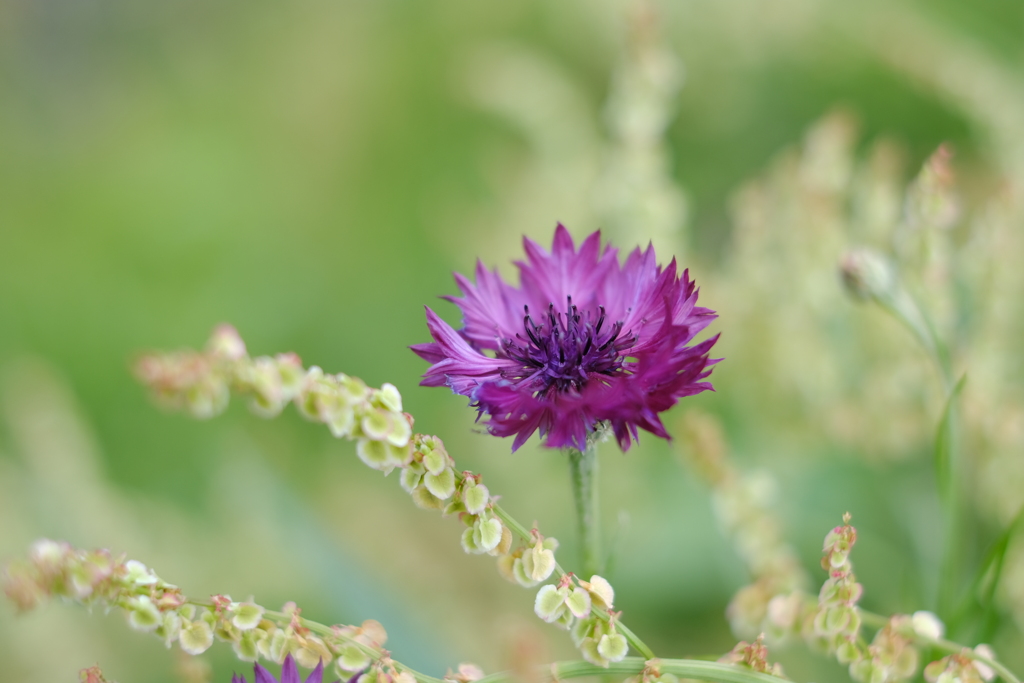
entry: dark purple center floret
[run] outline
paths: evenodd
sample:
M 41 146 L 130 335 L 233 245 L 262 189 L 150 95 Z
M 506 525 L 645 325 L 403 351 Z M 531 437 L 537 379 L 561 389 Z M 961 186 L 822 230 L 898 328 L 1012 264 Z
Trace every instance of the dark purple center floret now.
M 506 379 L 528 382 L 533 385 L 537 397 L 553 392 L 578 391 L 596 375 L 610 376 L 621 372 L 626 356 L 624 352 L 636 343 L 637 335 L 621 336 L 623 321 L 618 321 L 606 327 L 606 313 L 603 306 L 599 307 L 596 322 L 590 311 L 580 311 L 568 296 L 566 313 L 555 312 L 555 304 L 549 304 L 546 322 L 537 323 L 530 314 L 529 307 L 524 305 L 524 334 L 517 334 L 515 339 L 504 339 L 501 346 L 505 356 L 522 364 L 521 370 L 504 372 Z

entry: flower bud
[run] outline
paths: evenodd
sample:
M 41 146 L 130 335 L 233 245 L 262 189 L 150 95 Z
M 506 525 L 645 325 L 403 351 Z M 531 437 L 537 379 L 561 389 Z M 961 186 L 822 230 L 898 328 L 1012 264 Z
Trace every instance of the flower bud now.
M 868 248 L 859 248 L 848 251 L 843 257 L 840 263 L 840 272 L 843 283 L 850 294 L 856 298 L 861 300 L 883 298 L 891 296 L 896 284 L 896 277 L 890 263 L 880 254 Z
M 226 360 L 239 360 L 247 355 L 246 346 L 235 328 L 230 325 L 222 324 L 215 329 L 207 345 L 207 350 L 212 356 Z
M 930 639 L 935 640 L 941 639 L 944 634 L 944 625 L 940 619 L 934 614 L 928 611 L 917 611 L 912 615 L 911 620 L 913 631 L 919 636 Z

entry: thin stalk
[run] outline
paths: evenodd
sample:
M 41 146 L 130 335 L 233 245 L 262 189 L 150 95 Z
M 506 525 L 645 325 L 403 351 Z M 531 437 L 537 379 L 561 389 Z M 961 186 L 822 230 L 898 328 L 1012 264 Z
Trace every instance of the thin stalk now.
M 595 443 L 588 443 L 586 450 L 565 449 L 570 462 L 571 484 L 575 503 L 578 526 L 578 532 L 581 548 L 581 563 L 583 575 L 589 578 L 592 574 L 601 574 L 603 566 L 600 544 L 600 532 L 598 518 L 598 489 L 597 485 L 598 463 Z
M 779 683 L 779 678 L 736 665 L 698 660 L 674 659 L 659 659 L 650 662 L 663 674 L 668 673 L 687 679 L 709 681 L 713 683 Z M 637 657 L 629 657 L 617 662 L 611 663 L 605 668 L 583 661 L 568 661 L 556 662 L 536 669 L 539 679 L 545 683 L 574 678 L 605 676 L 628 676 L 640 674 L 648 665 L 648 660 Z M 480 679 L 475 683 L 507 683 L 515 680 L 514 674 L 508 671 L 492 674 Z

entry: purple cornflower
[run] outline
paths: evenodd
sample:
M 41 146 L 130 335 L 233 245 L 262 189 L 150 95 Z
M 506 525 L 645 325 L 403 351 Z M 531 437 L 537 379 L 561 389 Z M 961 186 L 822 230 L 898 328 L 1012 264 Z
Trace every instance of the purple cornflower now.
M 642 428 L 660 437 L 670 438 L 658 415 L 684 397 L 714 388 L 704 380 L 711 372 L 709 353 L 718 336 L 690 346 L 686 345 L 717 316 L 712 310 L 696 306 L 698 293 L 686 270 L 678 277 L 675 259 L 665 268 L 658 266 L 653 248 L 635 249 L 621 265 L 616 248 L 600 247 L 600 232 L 594 232 L 577 248 L 565 227 L 558 224 L 550 254 L 530 239 L 523 238 L 527 261 L 515 262 L 520 272 L 520 287 L 512 287 L 478 261 L 475 284 L 459 273 L 454 275 L 463 297 L 442 297 L 460 306 L 464 327 L 457 332 L 427 307 L 427 324 L 434 341 L 410 347 L 431 364 L 420 384 L 428 386 L 449 386 L 455 393 L 468 396 L 481 415 L 488 414 L 487 429 L 498 437 L 514 436 L 513 452 L 538 429 L 547 447 L 585 449 L 587 436 L 603 422 L 609 423 L 623 451 L 628 449 Z
M 282 666 L 280 682 L 266 669 L 256 662 L 254 666 L 254 683 L 297 683 L 301 681 L 296 663 L 291 654 L 288 654 Z M 309 674 L 304 683 L 322 683 L 323 675 L 323 661 Z M 243 676 L 234 674 L 231 683 L 247 683 Z

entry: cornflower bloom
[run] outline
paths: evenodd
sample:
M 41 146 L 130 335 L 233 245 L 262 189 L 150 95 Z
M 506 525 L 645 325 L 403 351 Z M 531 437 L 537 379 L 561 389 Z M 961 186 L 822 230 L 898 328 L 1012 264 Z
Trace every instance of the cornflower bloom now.
M 524 237 L 525 262 L 517 262 L 521 284 L 514 288 L 478 261 L 475 284 L 461 274 L 454 275 L 463 297 L 445 296 L 463 311 L 463 328 L 457 332 L 427 306 L 426 317 L 433 342 L 410 347 L 431 364 L 420 384 L 428 386 L 448 386 L 457 394 L 468 396 L 481 415 L 488 415 L 487 430 L 498 437 L 514 436 L 513 452 L 538 430 L 546 447 L 585 449 L 588 436 L 607 423 L 624 451 L 638 438 L 638 428 L 669 439 L 659 414 L 684 397 L 714 388 L 705 380 L 715 362 L 708 355 L 718 336 L 688 345 L 716 316 L 712 310 L 696 306 L 698 293 L 686 270 L 678 276 L 675 259 L 666 267 L 658 266 L 653 248 L 636 249 L 620 264 L 616 248 L 600 246 L 600 231 L 587 236 L 578 249 L 566 228 L 558 224 L 550 253 Z
M 293 657 L 289 654 L 285 659 L 282 668 L 280 682 L 266 669 L 257 663 L 254 667 L 254 683 L 301 683 L 297 665 Z M 323 661 L 309 674 L 304 683 L 322 683 L 323 677 Z M 232 676 L 232 683 L 246 683 L 246 679 L 238 674 Z

